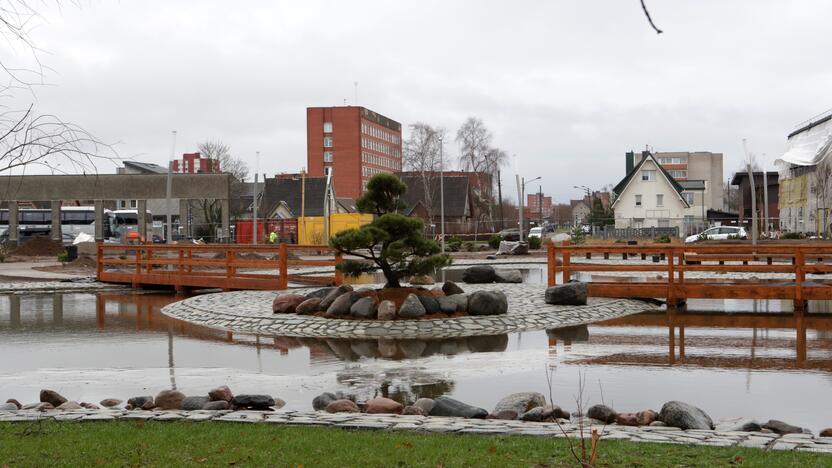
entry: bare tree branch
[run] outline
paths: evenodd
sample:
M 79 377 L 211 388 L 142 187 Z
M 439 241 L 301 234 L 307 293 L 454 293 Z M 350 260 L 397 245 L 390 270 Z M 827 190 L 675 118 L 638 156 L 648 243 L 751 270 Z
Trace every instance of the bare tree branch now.
M 424 195 L 423 201 L 430 220 L 433 216 L 433 201 L 438 194 L 433 193 L 439 189 L 433 185 L 440 167 L 441 147 L 445 139 L 446 131 L 440 127 L 436 128 L 424 123 L 418 122 L 410 126 L 410 134 L 408 140 L 404 143 L 403 154 L 403 170 L 417 172 L 423 185 Z
M 650 25 L 655 31 L 658 34 L 662 34 L 663 32 L 661 29 L 657 28 L 657 27 L 654 23 L 648 10 L 645 4 L 644 0 L 640 0 L 641 6 L 646 17 Z

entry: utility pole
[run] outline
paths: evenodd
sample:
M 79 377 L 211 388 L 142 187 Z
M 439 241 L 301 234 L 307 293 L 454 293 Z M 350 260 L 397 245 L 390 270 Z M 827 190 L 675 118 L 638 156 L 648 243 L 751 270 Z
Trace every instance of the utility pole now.
M 177 131 L 173 130 L 172 133 L 172 139 L 171 156 L 169 161 L 166 182 L 166 210 L 167 214 L 166 219 L 166 240 L 168 244 L 172 242 L 172 183 L 172 168 L 175 157 L 175 152 Z M 144 219 L 144 213 L 142 216 L 136 219 Z M 181 224 L 181 218 L 182 214 L 180 212 L 180 226 Z M 144 232 L 141 228 L 138 232 Z
M 542 186 L 539 185 L 538 198 L 539 221 L 539 226 L 541 226 L 542 228 L 543 223 L 543 219 L 542 198 Z
M 444 256 L 445 252 L 445 233 L 444 188 L 444 170 L 443 139 L 441 133 L 439 137 L 440 151 L 440 218 L 441 252 Z M 445 270 L 443 267 L 442 272 L 442 281 L 445 282 Z
M 501 193 L 501 175 L 500 170 L 497 171 L 498 185 L 498 197 L 499 201 L 500 219 L 500 229 L 503 230 L 505 229 L 504 222 L 503 199 Z
M 523 230 L 524 232 L 523 215 L 524 207 L 523 198 L 524 178 L 522 178 L 516 173 L 516 178 L 517 188 L 519 203 L 519 241 L 522 242 L 523 240 Z
M 259 161 L 259 151 L 257 151 L 256 154 L 254 182 L 253 209 L 253 231 L 252 243 L 256 246 L 258 239 L 258 196 L 259 188 L 258 183 Z
M 750 183 L 751 197 L 752 221 L 752 244 L 757 245 L 757 235 L 758 217 L 756 209 L 756 194 L 755 183 L 750 160 L 748 156 L 746 139 L 743 139 L 743 146 L 746 159 L 746 163 L 747 171 Z

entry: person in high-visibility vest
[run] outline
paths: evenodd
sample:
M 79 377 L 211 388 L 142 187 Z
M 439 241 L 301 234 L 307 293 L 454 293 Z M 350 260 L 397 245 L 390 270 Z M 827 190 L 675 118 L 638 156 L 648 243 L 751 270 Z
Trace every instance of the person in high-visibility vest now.
M 276 231 L 272 231 L 269 236 L 269 240 L 267 241 L 271 244 L 273 244 L 277 243 L 278 237 L 278 235 Z

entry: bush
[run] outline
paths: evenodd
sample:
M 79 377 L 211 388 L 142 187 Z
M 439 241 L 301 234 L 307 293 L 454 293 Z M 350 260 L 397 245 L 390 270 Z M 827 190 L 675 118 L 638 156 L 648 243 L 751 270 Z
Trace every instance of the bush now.
M 796 232 L 786 232 L 781 235 L 781 239 L 803 239 L 804 237 L 802 233 Z
M 468 241 L 464 243 L 464 250 L 467 252 L 473 252 L 476 250 L 476 246 L 474 242 L 470 241 Z
M 462 245 L 462 240 L 458 237 L 454 236 L 450 238 L 449 239 L 446 244 L 448 248 L 451 252 L 458 252 L 460 249 Z
M 57 255 L 57 260 L 60 262 L 64 263 L 69 261 L 69 255 L 67 251 L 68 250 L 64 250 Z
M 670 243 L 671 241 L 670 237 L 668 235 L 664 235 L 654 239 L 654 243 Z
M 542 244 L 542 239 L 539 237 L 530 237 L 528 240 L 530 250 L 531 249 L 536 250 L 541 248 Z
M 580 244 L 584 242 L 586 237 L 586 234 L 583 229 L 581 225 L 576 225 L 571 232 L 571 242 L 574 244 Z
M 491 235 L 488 241 L 488 245 L 493 249 L 498 249 L 501 241 L 502 241 L 502 237 L 498 234 L 495 234 Z

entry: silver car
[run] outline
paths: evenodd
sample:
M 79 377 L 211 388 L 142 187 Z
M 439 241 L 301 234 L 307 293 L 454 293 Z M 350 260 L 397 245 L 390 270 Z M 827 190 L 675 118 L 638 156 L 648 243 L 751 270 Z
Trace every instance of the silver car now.
M 691 243 L 703 240 L 725 240 L 732 238 L 747 239 L 747 232 L 743 227 L 723 226 L 718 226 L 706 230 L 701 233 L 689 236 L 685 239 L 685 243 Z

